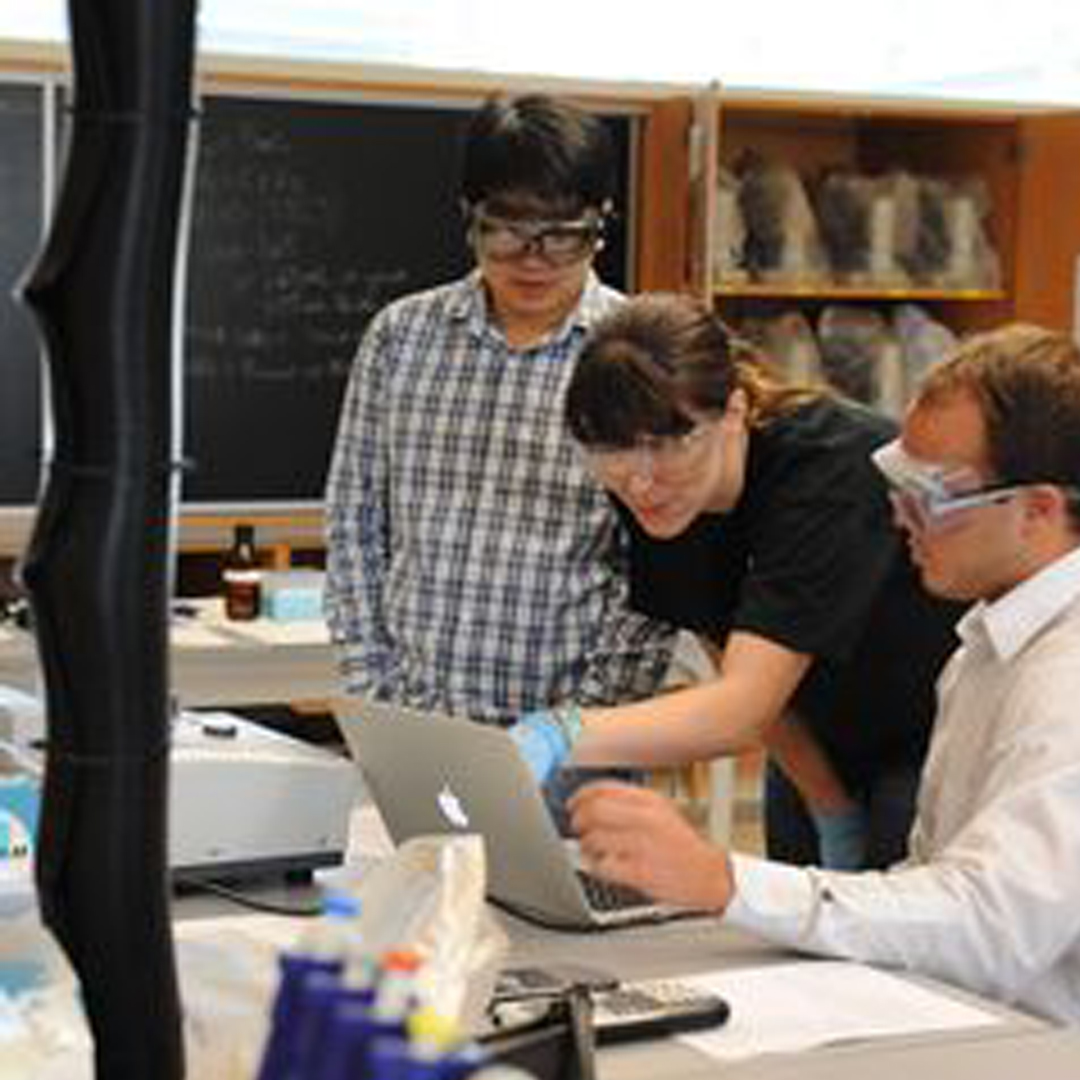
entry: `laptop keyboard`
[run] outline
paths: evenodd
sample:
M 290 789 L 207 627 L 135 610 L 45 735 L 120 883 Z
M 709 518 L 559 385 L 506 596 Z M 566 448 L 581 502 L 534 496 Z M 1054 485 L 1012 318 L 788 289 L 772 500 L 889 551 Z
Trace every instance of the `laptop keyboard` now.
M 576 871 L 591 907 L 598 911 L 616 911 L 645 906 L 652 906 L 655 902 L 645 894 L 634 888 L 600 879 L 581 870 Z

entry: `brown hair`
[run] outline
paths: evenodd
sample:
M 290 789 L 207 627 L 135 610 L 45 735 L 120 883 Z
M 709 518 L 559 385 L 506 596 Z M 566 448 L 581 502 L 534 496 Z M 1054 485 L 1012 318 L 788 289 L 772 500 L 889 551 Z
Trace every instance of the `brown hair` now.
M 958 392 L 967 392 L 977 401 L 986 427 L 990 464 L 998 479 L 1007 483 L 1049 483 L 1071 489 L 1074 520 L 1080 525 L 1076 497 L 1080 490 L 1080 351 L 1068 335 L 1028 324 L 1014 323 L 972 336 L 961 343 L 954 354 L 931 369 L 919 389 L 915 404 L 933 403 Z
M 823 392 L 815 388 L 788 384 L 779 378 L 756 348 L 736 337 L 705 303 L 690 295 L 657 293 L 635 296 L 598 322 L 587 339 L 570 382 L 564 411 L 572 436 L 585 445 L 628 446 L 641 435 L 679 435 L 692 429 L 700 417 L 722 413 L 733 390 L 740 387 L 748 397 L 750 424 L 759 426 Z

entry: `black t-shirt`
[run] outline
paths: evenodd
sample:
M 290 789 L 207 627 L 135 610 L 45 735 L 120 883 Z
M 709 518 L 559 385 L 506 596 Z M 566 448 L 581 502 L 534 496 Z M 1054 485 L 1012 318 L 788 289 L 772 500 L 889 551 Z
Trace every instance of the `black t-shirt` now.
M 869 458 L 872 449 L 896 435 L 895 423 L 854 403 L 822 396 L 750 433 L 745 490 L 730 513 L 703 515 L 681 536 L 668 541 L 650 539 L 622 507 L 631 535 L 631 602 L 641 611 L 704 634 L 721 644 L 733 629 L 751 632 L 815 658 L 791 704 L 817 735 L 843 777 L 853 783 L 898 760 L 918 763 L 924 754 L 934 710 L 934 680 L 955 643 L 952 627 L 963 608 L 932 599 L 923 591 L 892 518 L 884 483 Z

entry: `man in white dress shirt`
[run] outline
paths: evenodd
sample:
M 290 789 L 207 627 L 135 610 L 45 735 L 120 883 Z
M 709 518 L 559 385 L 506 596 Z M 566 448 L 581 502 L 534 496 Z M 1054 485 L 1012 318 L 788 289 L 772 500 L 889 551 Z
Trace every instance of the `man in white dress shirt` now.
M 574 824 L 597 872 L 670 901 L 715 909 L 727 922 L 799 949 L 925 973 L 1053 1019 L 1080 1024 L 1080 354 L 1069 337 L 1030 326 L 1013 325 L 971 338 L 929 374 L 905 418 L 902 436 L 873 455 L 891 488 L 897 522 L 905 531 L 926 588 L 943 597 L 976 601 L 957 627 L 960 643 L 939 679 L 937 717 L 907 859 L 883 872 L 846 873 L 788 866 L 722 850 L 694 832 L 669 801 L 651 791 L 608 783 L 581 790 L 574 802 Z

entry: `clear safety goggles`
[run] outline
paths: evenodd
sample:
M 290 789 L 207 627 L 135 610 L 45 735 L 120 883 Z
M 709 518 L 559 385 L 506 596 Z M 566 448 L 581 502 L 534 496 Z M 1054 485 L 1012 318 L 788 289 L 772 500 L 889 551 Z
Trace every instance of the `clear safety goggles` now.
M 599 249 L 603 233 L 603 217 L 595 211 L 575 220 L 543 220 L 531 218 L 510 218 L 489 214 L 481 205 L 472 211 L 469 234 L 470 241 L 478 256 L 498 262 L 518 260 L 533 253 L 552 265 L 560 266 L 573 264 L 591 256 Z
M 976 470 L 969 466 L 951 466 L 925 462 L 910 455 L 904 450 L 899 440 L 895 440 L 877 449 L 872 455 L 872 461 L 888 482 L 890 498 L 899 524 L 914 530 L 927 531 L 941 531 L 962 522 L 962 514 L 979 508 L 1008 502 L 1030 485 L 1026 484 L 984 483 Z
M 626 481 L 633 477 L 665 481 L 679 481 L 690 475 L 704 460 L 708 436 L 717 421 L 701 421 L 685 433 L 670 436 L 640 435 L 631 446 L 589 446 L 585 448 L 585 455 L 591 469 L 601 482 L 615 484 Z

